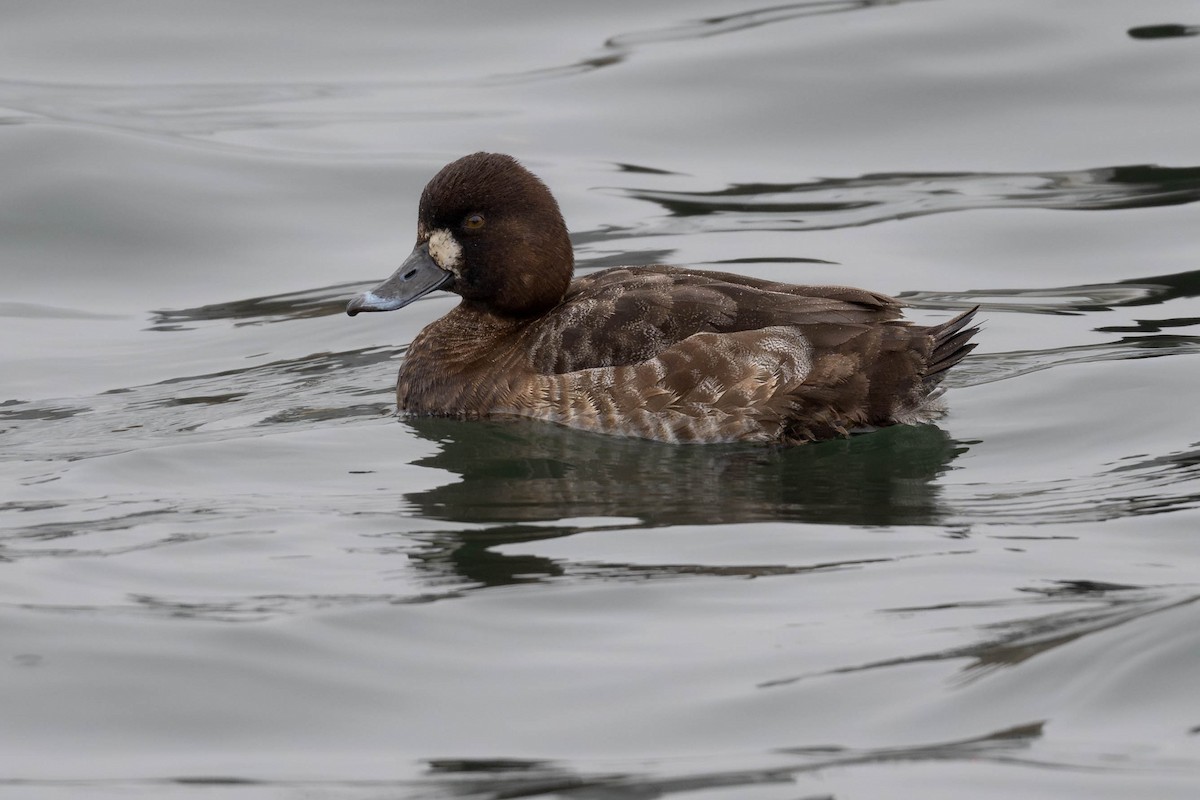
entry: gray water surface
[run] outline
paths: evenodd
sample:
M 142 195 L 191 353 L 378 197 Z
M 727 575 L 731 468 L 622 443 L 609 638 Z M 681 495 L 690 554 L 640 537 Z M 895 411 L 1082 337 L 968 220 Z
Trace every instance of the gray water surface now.
M 0 767 L 0 796 L 19 798 L 736 798 L 1193 798 L 1200 794 L 1200 476 L 1200 6 L 1166 0 L 630 3 L 6 2 L 0 0 Z M 788 450 L 740 446 L 678 447 L 603 437 L 536 424 L 396 419 L 391 388 L 407 342 L 456 300 L 434 295 L 398 313 L 346 318 L 345 300 L 389 274 L 411 247 L 420 188 L 442 164 L 479 148 L 513 153 L 544 178 L 559 198 L 576 244 L 579 270 L 651 262 L 691 264 L 792 282 L 852 284 L 902 296 L 923 323 L 981 304 L 980 348 L 953 373 L 946 420 Z

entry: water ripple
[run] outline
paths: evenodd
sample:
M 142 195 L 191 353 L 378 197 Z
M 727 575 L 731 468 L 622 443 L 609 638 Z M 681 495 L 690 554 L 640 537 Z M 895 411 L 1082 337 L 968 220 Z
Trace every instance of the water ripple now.
M 615 35 L 606 40 L 600 53 L 569 64 L 497 75 L 486 80 L 487 84 L 506 85 L 556 79 L 589 73 L 623 63 L 642 49 L 663 44 L 704 39 L 738 33 L 763 26 L 804 18 L 896 5 L 916 0 L 809 0 L 802 2 L 768 6 L 747 11 L 698 19 L 658 28 Z
M 22 422 L 0 430 L 6 446 L 0 461 L 59 459 L 76 460 L 146 447 L 161 442 L 220 440 L 261 433 L 261 427 L 374 418 L 393 410 L 387 388 L 393 380 L 397 348 L 365 348 L 351 351 L 314 353 L 306 356 L 206 374 L 172 378 L 160 382 L 113 390 L 67 405 L 63 400 L 11 401 L 0 408 L 0 421 Z M 332 375 L 353 375 L 354 381 L 329 380 Z M 114 428 L 122 420 L 137 422 Z
M 963 661 L 960 683 L 964 684 L 981 678 L 998 669 L 1015 667 L 1056 648 L 1068 645 L 1087 636 L 1139 621 L 1148 616 L 1189 605 L 1200 600 L 1200 595 L 1188 594 L 1180 598 L 1178 591 L 1143 590 L 1139 587 L 1118 586 L 1105 589 L 1063 580 L 1054 587 L 1027 589 L 1036 598 L 1012 601 L 1013 606 L 1023 603 L 1043 603 L 1047 597 L 1076 606 L 1083 597 L 1090 600 L 1090 605 L 1082 610 L 1074 607 L 1065 611 L 1020 619 L 983 627 L 986 640 L 959 648 L 838 668 L 830 671 L 768 680 L 760 684 L 760 688 L 776 688 L 832 674 L 845 674 L 918 663 L 942 661 Z M 952 604 L 938 608 L 913 608 L 891 609 L 892 613 L 905 614 L 942 611 L 961 607 Z
M 516 111 L 479 103 L 473 91 L 570 77 L 621 64 L 640 51 L 667 43 L 702 40 L 801 18 L 889 6 L 914 0 L 808 0 L 678 23 L 654 29 L 616 34 L 603 42 L 600 52 L 570 63 L 464 79 L 436 79 L 254 84 L 236 83 L 115 85 L 0 80 L 0 108 L 15 112 L 0 123 L 21 124 L 39 120 L 190 141 L 214 149 L 266 153 L 286 150 L 290 156 L 315 155 L 354 159 L 397 154 L 376 144 L 334 148 L 312 139 L 307 150 L 230 140 L 228 135 L 248 131 L 309 131 L 348 126 L 477 121 L 515 115 Z M 463 92 L 462 100 L 454 106 L 446 107 L 447 92 Z M 441 95 L 437 103 L 427 100 L 436 93 Z
M 18 110 L 27 116 L 13 122 L 46 121 L 172 139 L 181 139 L 219 150 L 265 153 L 279 152 L 279 148 L 225 140 L 225 135 L 244 131 L 325 129 L 343 125 L 382 124 L 473 120 L 510 115 L 516 112 L 487 109 L 464 101 L 462 109 L 442 109 L 420 104 L 417 111 L 404 110 L 412 107 L 411 96 L 415 91 L 431 91 L 439 86 L 439 81 L 400 81 L 269 84 L 161 84 L 115 85 L 46 83 L 0 80 L 0 107 Z M 321 158 L 377 158 L 383 153 L 322 149 Z M 323 104 L 319 110 L 310 110 L 314 100 Z M 288 147 L 289 156 L 303 155 Z
M 1143 40 L 1153 40 L 1196 36 L 1200 35 L 1200 25 L 1166 24 L 1132 27 L 1127 32 L 1131 38 Z
M 963 363 L 947 378 L 946 385 L 950 387 L 974 386 L 1012 378 L 1064 365 L 1200 354 L 1200 336 L 1170 335 L 1149 336 L 1125 337 L 1115 342 L 980 354 Z
M 237 326 L 266 324 L 341 314 L 345 312 L 348 298 L 373 286 L 375 282 L 340 283 L 320 288 L 205 305 L 191 308 L 157 310 L 153 312 L 152 323 L 148 330 L 170 332 L 190 330 L 189 323 L 230 320 Z
M 645 223 L 639 235 L 689 233 L 699 228 L 708 232 L 823 230 L 860 226 L 954 211 L 1009 208 L 1089 210 L 1109 210 L 1187 204 L 1200 200 L 1200 167 L 1164 167 L 1153 165 L 1130 165 L 1070 171 L 1017 173 L 881 173 L 852 178 L 829 178 L 806 182 L 733 184 L 719 190 L 687 192 L 621 188 L 609 190 L 614 194 L 660 205 L 669 216 Z
M 1061 287 L 1026 289 L 994 289 L 947 292 L 933 291 L 911 291 L 902 293 L 897 296 L 913 307 L 936 309 L 956 309 L 979 305 L 990 311 L 1010 311 L 1053 314 L 1077 314 L 1111 310 L 1118 307 L 1160 305 L 1172 300 L 1200 297 L 1200 269 L 1180 273 L 1150 276 L 1105 284 L 1089 284 Z M 1140 321 L 1136 328 L 1102 327 L 1095 330 L 1117 332 L 1159 332 L 1152 321 Z M 1183 324 L 1163 324 L 1162 327 L 1179 327 Z

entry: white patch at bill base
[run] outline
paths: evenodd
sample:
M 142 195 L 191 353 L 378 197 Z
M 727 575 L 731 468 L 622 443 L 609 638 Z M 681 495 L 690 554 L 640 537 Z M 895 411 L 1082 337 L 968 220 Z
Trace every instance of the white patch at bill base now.
M 442 269 L 458 273 L 462 255 L 462 248 L 450 231 L 445 229 L 436 229 L 429 236 L 429 252 L 432 259 Z

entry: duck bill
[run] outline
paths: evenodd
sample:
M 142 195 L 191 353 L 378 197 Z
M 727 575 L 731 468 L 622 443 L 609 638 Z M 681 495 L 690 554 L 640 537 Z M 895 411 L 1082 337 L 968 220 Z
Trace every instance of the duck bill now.
M 429 255 L 428 244 L 424 243 L 417 246 L 394 274 L 377 287 L 352 299 L 347 306 L 347 314 L 353 316 L 361 312 L 376 312 L 400 309 L 423 296 L 444 286 L 452 280 L 454 274 L 439 267 Z

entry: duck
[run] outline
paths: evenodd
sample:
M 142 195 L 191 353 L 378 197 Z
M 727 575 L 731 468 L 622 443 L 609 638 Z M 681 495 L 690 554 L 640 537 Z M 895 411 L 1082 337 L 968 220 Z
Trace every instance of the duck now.
M 938 325 L 922 326 L 902 319 L 902 304 L 892 296 L 844 286 L 805 286 L 704 269 L 659 264 L 615 267 L 575 277 L 573 249 L 560 207 L 546 184 L 508 154 L 477 152 L 448 163 L 426 185 L 420 197 L 415 248 L 389 279 L 348 301 L 347 314 L 398 310 L 437 290 L 460 296 L 458 306 L 423 329 L 410 343 L 396 379 L 397 410 L 403 415 L 465 418 L 528 418 L 596 433 L 682 444 L 746 442 L 799 445 L 895 425 L 929 423 L 945 414 L 943 377 L 974 348 L 976 306 Z

